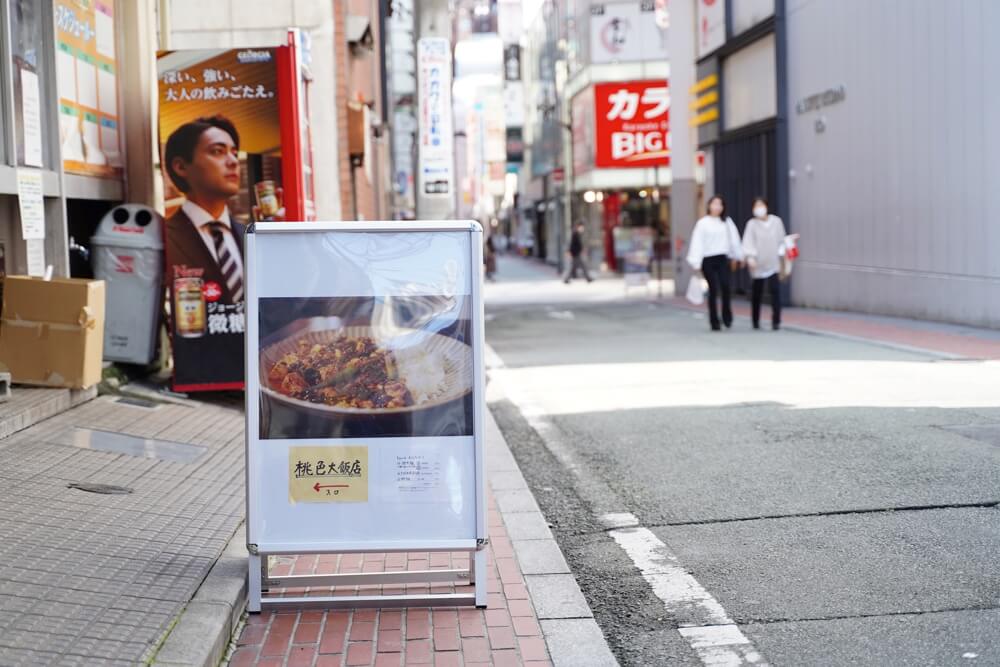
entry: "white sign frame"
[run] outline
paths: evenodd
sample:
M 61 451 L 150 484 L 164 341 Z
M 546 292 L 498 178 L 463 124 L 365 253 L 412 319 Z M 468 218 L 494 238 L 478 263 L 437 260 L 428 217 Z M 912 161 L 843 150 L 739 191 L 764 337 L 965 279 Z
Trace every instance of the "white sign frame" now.
M 485 609 L 487 602 L 486 550 L 488 535 L 486 490 L 484 324 L 480 268 L 483 263 L 483 229 L 476 221 L 456 221 L 360 222 L 332 222 L 258 223 L 248 229 L 245 246 L 246 286 L 246 427 L 245 431 L 247 544 L 249 555 L 249 587 L 248 610 L 313 607 L 342 608 L 428 606 L 474 606 Z M 277 441 L 260 438 L 260 299 L 262 294 L 257 252 L 262 237 L 276 235 L 351 234 L 404 233 L 408 232 L 466 232 L 470 235 L 468 267 L 473 374 L 472 440 L 474 445 L 474 498 L 464 499 L 474 505 L 474 531 L 460 539 L 393 539 L 390 535 L 371 541 L 340 541 L 316 534 L 305 541 L 285 542 L 269 540 L 262 523 L 261 486 L 266 483 L 258 450 Z M 391 552 L 470 552 L 469 570 L 439 570 L 375 573 L 272 576 L 268 570 L 268 555 Z M 458 586 L 474 586 L 471 593 L 407 595 L 341 595 L 297 597 L 267 597 L 263 591 L 268 588 L 376 585 L 451 582 Z M 334 443 L 336 439 L 302 439 L 303 446 Z M 344 445 L 354 444 L 345 438 Z

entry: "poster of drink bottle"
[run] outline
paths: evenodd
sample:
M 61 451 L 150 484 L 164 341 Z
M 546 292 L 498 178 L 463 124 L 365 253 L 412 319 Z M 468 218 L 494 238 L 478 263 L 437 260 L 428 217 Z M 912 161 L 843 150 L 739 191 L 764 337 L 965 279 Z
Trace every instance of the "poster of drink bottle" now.
M 243 341 L 245 326 L 244 238 L 247 226 L 253 222 L 284 220 L 281 153 L 282 141 L 278 95 L 278 48 L 246 49 L 160 52 L 158 60 L 160 110 L 159 133 L 165 200 L 166 271 L 174 364 L 174 389 L 180 391 L 240 389 L 244 386 Z

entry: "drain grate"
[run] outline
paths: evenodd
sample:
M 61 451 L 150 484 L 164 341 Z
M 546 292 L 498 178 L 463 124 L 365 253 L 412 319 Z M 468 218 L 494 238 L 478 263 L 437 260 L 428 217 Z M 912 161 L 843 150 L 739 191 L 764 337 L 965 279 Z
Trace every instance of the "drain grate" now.
M 153 410 L 160 406 L 159 404 L 153 401 L 145 399 L 130 397 L 120 397 L 114 402 L 122 404 Z
M 107 495 L 123 495 L 130 494 L 134 491 L 131 488 L 107 484 L 83 482 L 74 482 L 67 485 L 67 488 L 75 489 L 91 493 Z
M 81 428 L 76 428 L 73 433 L 72 444 L 77 447 L 144 458 L 187 463 L 193 462 L 205 453 L 206 447 L 184 443 L 138 437 L 121 433 Z

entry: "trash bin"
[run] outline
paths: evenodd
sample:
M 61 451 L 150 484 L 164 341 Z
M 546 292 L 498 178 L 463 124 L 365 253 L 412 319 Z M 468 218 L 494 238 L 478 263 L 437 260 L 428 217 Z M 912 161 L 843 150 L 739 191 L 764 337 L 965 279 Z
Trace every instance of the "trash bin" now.
M 163 242 L 161 217 L 153 210 L 140 204 L 124 204 L 113 209 L 103 218 L 97 232 L 91 239 L 93 263 L 95 278 L 106 280 L 106 315 L 104 349 L 104 360 L 146 365 L 153 359 L 163 296 L 161 287 L 163 267 Z

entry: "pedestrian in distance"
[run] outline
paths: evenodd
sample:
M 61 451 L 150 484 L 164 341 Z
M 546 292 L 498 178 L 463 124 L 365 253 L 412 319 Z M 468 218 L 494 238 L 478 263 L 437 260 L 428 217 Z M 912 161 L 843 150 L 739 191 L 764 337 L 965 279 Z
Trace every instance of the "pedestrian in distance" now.
M 588 283 L 593 280 L 589 273 L 586 263 L 583 257 L 584 244 L 583 240 L 584 224 L 578 223 L 571 235 L 568 251 L 571 261 L 571 266 L 563 280 L 567 284 L 576 277 L 577 270 L 580 269 Z
M 484 255 L 485 273 L 486 279 L 490 281 L 494 281 L 497 270 L 497 257 L 492 235 L 491 235 L 486 238 Z
M 707 215 L 698 220 L 692 233 L 687 260 L 691 267 L 707 279 L 709 296 L 707 302 L 711 329 L 718 332 L 723 324 L 727 328 L 731 328 L 733 318 L 731 306 L 731 272 L 739 267 L 743 257 L 742 247 L 739 233 L 733 221 L 726 214 L 724 201 L 721 196 L 715 195 L 709 201 L 707 207 Z M 721 325 L 718 310 L 718 301 L 721 296 L 722 314 Z
M 748 220 L 743 235 L 742 246 L 747 266 L 752 278 L 752 320 L 754 329 L 760 329 L 760 313 L 763 294 L 766 287 L 770 295 L 772 312 L 772 329 L 779 330 L 781 321 L 781 305 L 780 288 L 781 264 L 785 255 L 786 232 L 782 219 L 769 213 L 767 201 L 760 196 L 753 200 L 752 207 L 753 217 Z

